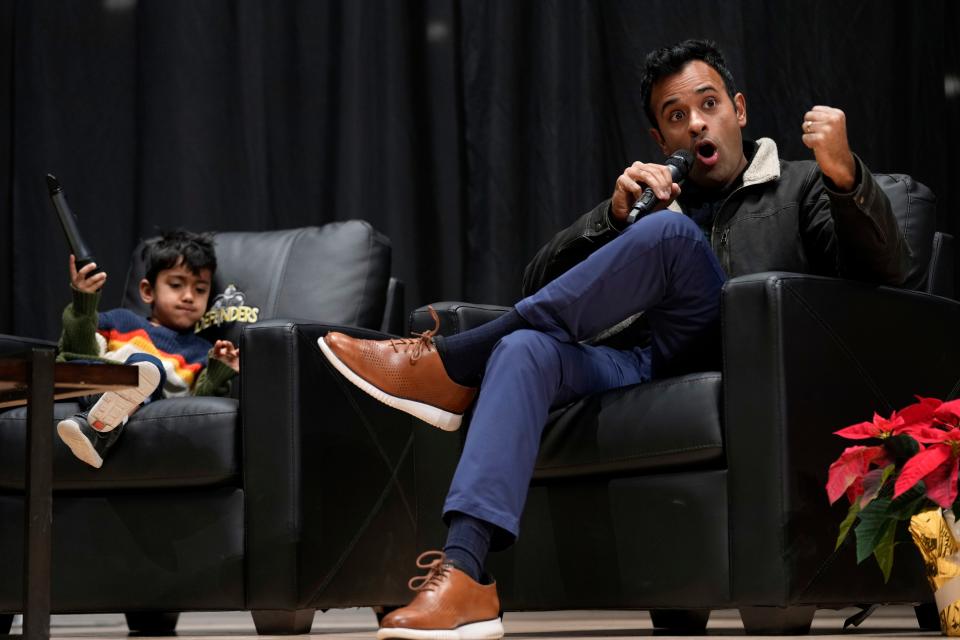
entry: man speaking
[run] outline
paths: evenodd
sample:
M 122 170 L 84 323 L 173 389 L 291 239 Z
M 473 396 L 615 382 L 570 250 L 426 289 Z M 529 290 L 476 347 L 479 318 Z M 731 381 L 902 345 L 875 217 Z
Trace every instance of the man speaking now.
M 427 574 L 410 582 L 417 593 L 410 605 L 385 616 L 377 638 L 498 638 L 503 635 L 496 588 L 482 570 L 489 551 L 503 549 L 515 541 L 548 410 L 586 395 L 716 365 L 721 287 L 727 278 L 771 269 L 822 274 L 896 285 L 905 279 L 907 249 L 888 202 L 869 171 L 849 148 L 843 112 L 826 106 L 814 106 L 798 120 L 799 134 L 815 160 L 783 161 L 772 139 L 744 140 L 741 133 L 747 122 L 747 100 L 737 89 L 720 51 L 710 42 L 690 40 L 648 54 L 640 89 L 654 140 L 666 157 L 676 153 L 685 167 L 635 161 L 617 178 L 612 196 L 555 236 L 536 256 L 524 272 L 524 299 L 497 320 L 455 336 L 439 337 L 431 330 L 414 339 L 383 341 L 358 340 L 334 332 L 319 340 L 322 351 L 343 376 L 378 399 L 446 430 L 458 429 L 462 414 L 476 398 L 472 421 L 443 512 L 450 531 L 442 551 L 424 553 L 417 563 Z M 647 202 L 629 223 L 634 206 L 648 189 Z

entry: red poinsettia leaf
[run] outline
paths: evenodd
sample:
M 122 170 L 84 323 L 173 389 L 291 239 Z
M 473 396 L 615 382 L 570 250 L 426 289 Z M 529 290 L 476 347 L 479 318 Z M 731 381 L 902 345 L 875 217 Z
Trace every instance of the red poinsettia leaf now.
M 916 454 L 906 462 L 895 484 L 894 491 L 894 499 L 908 490 L 939 466 L 951 458 L 951 446 L 942 444 L 934 444 Z
M 902 426 L 904 422 L 895 410 L 889 418 L 885 418 L 874 412 L 873 422 L 878 432 L 885 433 L 891 433 L 897 430 L 898 427 Z
M 953 425 L 957 425 L 960 420 L 960 399 L 944 402 L 935 410 L 934 414 L 935 418 L 943 422 Z
M 948 431 L 944 429 L 927 426 L 914 426 L 905 430 L 906 433 L 922 444 L 942 443 L 949 439 Z
M 831 504 L 841 497 L 852 484 L 866 475 L 871 461 L 885 455 L 882 446 L 867 447 L 863 446 L 848 447 L 829 468 L 828 477 L 826 488 L 829 500 Z
M 927 497 L 945 509 L 950 508 L 956 499 L 958 491 L 957 483 L 958 475 L 958 458 L 952 456 L 944 463 L 937 467 L 923 479 L 927 489 L 926 493 Z
M 858 439 L 866 439 L 879 436 L 879 431 L 873 422 L 861 422 L 834 432 L 837 435 L 847 439 L 857 440 Z
M 864 486 L 864 482 L 862 478 L 855 478 L 853 482 L 848 486 L 844 493 L 849 503 L 853 503 L 858 501 L 864 493 L 865 489 Z
M 933 422 L 935 411 L 942 404 L 938 399 L 922 398 L 918 398 L 919 402 L 908 406 L 896 413 L 902 420 L 903 426 L 908 427 L 914 425 L 930 426 Z

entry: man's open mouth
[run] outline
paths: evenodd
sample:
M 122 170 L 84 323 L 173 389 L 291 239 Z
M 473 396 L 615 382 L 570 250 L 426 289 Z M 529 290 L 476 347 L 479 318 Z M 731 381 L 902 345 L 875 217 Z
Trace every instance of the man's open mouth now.
M 708 160 L 714 157 L 717 151 L 717 147 L 711 142 L 706 141 L 698 144 L 696 150 L 699 157 L 704 160 Z

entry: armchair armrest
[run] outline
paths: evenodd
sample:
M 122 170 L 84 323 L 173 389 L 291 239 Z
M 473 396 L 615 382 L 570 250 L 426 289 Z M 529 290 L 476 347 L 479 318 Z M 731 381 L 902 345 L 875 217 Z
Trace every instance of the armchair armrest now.
M 280 610 L 403 604 L 408 597 L 405 586 L 411 558 L 416 556 L 416 507 L 413 460 L 413 418 L 379 403 L 349 383 L 329 365 L 317 346 L 317 339 L 334 329 L 365 338 L 391 337 L 372 330 L 273 319 L 244 328 L 241 340 L 241 412 L 244 490 L 246 495 L 247 603 L 249 609 Z
M 828 278 L 782 273 L 765 273 L 733 279 L 724 288 L 722 309 L 725 448 L 728 456 L 732 590 L 733 601 L 775 606 L 803 604 L 806 593 L 816 593 L 817 602 L 825 606 L 824 594 L 832 594 L 842 604 L 845 592 L 886 602 L 928 599 L 918 555 L 900 544 L 891 584 L 885 585 L 875 566 L 855 567 L 851 544 L 834 553 L 837 526 L 846 512 L 846 505 L 829 506 L 824 489 L 828 466 L 848 444 L 831 432 L 870 417 L 872 412 L 887 413 L 911 402 L 914 394 L 944 398 L 956 395 L 958 382 L 960 303 L 918 292 Z
M 476 327 L 492 320 L 509 311 L 511 307 L 450 301 L 445 301 L 431 304 L 440 318 L 440 335 L 453 335 Z M 427 307 L 423 306 L 413 311 L 410 317 L 410 331 L 419 333 L 434 328 L 434 322 Z

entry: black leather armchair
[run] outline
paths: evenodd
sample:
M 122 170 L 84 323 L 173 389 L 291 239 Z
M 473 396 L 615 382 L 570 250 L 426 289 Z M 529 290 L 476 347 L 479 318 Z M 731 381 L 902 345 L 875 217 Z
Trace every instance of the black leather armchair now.
M 321 379 L 316 326 L 294 320 L 323 321 L 379 336 L 379 330 L 399 333 L 403 318 L 403 286 L 390 276 L 390 243 L 366 223 L 350 221 L 288 231 L 216 233 L 219 267 L 212 290 L 218 292 L 231 283 L 246 295 L 246 305 L 259 308 L 258 321 L 245 327 L 240 340 L 242 363 L 238 397 L 173 398 L 151 403 L 137 412 L 102 470 L 92 470 L 73 458 L 59 440 L 55 441 L 52 603 L 54 612 L 126 612 L 132 631 L 170 632 L 175 628 L 178 612 L 188 610 L 251 610 L 260 633 L 307 632 L 316 608 L 392 604 L 402 600 L 408 559 L 416 550 L 409 429 L 388 433 L 376 421 L 344 429 L 344 407 L 330 406 L 324 395 L 338 392 L 337 383 Z M 0 635 L 9 628 L 13 613 L 22 611 L 23 493 L 25 408 L 0 412 L 0 613 Z M 126 306 L 140 306 L 135 287 L 142 273 L 135 254 L 125 293 Z M 58 419 L 76 412 L 77 404 L 66 402 L 55 406 Z M 13 337 L 0 341 L 7 351 L 18 346 Z
M 932 600 L 918 555 L 910 544 L 898 545 L 893 578 L 887 585 L 872 562 L 857 567 L 852 543 L 834 552 L 837 526 L 846 513 L 845 505 L 828 506 L 824 488 L 828 466 L 846 445 L 832 431 L 909 403 L 914 395 L 954 397 L 960 385 L 960 340 L 957 336 L 960 306 L 954 299 L 952 238 L 934 232 L 935 202 L 931 192 L 904 176 L 880 176 L 914 252 L 909 280 L 919 291 L 876 286 L 830 278 L 784 273 L 765 273 L 729 280 L 722 294 L 723 371 L 703 372 L 589 396 L 550 415 L 516 546 L 490 558 L 490 569 L 499 580 L 504 610 L 587 608 L 649 609 L 655 626 L 692 632 L 705 627 L 711 609 L 739 608 L 747 633 L 806 633 L 816 609 L 875 603 L 924 603 Z M 428 476 L 419 486 L 420 535 L 424 548 L 441 544 L 445 534 L 438 516 L 460 446 L 459 438 L 424 430 L 417 453 L 419 473 Z M 496 317 L 501 307 L 439 302 L 442 335 L 465 330 Z M 420 331 L 433 326 L 426 309 L 418 309 L 411 318 L 411 330 Z M 937 625 L 935 613 L 923 623 Z

